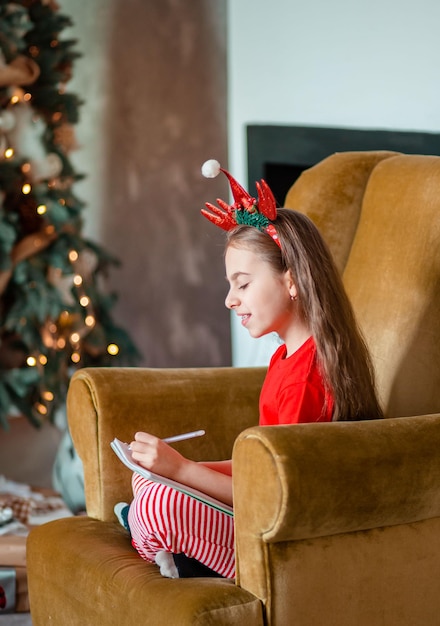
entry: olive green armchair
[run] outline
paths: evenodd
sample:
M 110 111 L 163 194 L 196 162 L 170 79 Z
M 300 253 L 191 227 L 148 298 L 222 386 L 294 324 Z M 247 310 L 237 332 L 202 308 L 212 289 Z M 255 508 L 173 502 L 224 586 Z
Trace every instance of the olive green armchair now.
M 68 396 L 68 416 L 72 437 L 84 465 L 87 515 L 55 521 L 32 530 L 28 540 L 28 579 L 33 626 L 67 626 L 136 624 L 146 626 L 244 625 L 249 626 L 437 626 L 440 612 L 440 369 L 440 158 L 380 152 L 335 154 L 302 174 L 290 191 L 285 204 L 308 213 L 321 229 L 333 252 L 375 362 L 379 394 L 388 419 L 356 422 L 270 427 L 258 427 L 258 394 L 264 377 L 264 368 L 135 369 L 83 369 L 72 378 Z M 117 501 L 130 499 L 130 472 L 118 460 L 108 444 L 115 437 L 128 440 L 137 429 L 149 430 L 162 437 L 199 428 L 207 430 L 205 438 L 176 444 L 183 453 L 197 459 L 233 458 L 237 580 L 206 578 L 172 580 L 161 577 L 157 566 L 144 562 L 131 547 L 127 532 L 117 523 L 112 510 Z

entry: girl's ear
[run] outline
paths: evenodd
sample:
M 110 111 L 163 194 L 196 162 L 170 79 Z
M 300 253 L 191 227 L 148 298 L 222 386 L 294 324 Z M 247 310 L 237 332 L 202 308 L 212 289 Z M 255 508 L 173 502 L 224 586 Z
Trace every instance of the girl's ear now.
M 298 294 L 296 284 L 293 277 L 290 269 L 284 273 L 284 279 L 291 298 L 292 299 L 296 299 L 296 298 Z

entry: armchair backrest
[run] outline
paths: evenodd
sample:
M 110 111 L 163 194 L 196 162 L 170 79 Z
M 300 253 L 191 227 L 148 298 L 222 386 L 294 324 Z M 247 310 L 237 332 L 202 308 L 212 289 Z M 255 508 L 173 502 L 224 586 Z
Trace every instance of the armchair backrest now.
M 378 391 L 385 413 L 390 416 L 404 416 L 433 413 L 440 409 L 440 325 L 439 321 L 440 299 L 440 157 L 402 154 L 387 152 L 353 152 L 333 155 L 302 174 L 286 197 L 286 206 L 306 212 L 321 230 L 333 253 L 361 328 L 368 343 L 376 370 Z

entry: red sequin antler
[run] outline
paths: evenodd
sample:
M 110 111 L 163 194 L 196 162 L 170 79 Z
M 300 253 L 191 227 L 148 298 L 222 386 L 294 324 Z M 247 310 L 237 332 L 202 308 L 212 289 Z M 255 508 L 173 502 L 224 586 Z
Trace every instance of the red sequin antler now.
M 205 209 L 201 209 L 201 213 L 215 225 L 227 231 L 231 230 L 236 227 L 237 223 L 234 214 L 235 209 L 222 200 L 217 198 L 217 202 L 221 208 L 218 207 L 208 202 L 204 203 L 209 211 Z
M 277 212 L 276 205 L 276 201 L 272 192 L 265 180 L 262 179 L 260 182 L 256 182 L 256 185 L 258 193 L 258 207 L 260 212 L 265 215 L 268 219 L 272 221 L 276 219 Z

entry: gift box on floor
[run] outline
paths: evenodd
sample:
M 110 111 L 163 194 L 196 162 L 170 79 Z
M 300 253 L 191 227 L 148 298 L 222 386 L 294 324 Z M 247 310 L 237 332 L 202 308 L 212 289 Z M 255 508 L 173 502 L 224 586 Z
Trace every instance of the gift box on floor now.
M 0 535 L 0 567 L 26 567 L 26 535 L 21 535 L 8 534 L 4 535 Z
M 29 530 L 32 526 L 41 524 L 51 520 L 72 515 L 59 495 L 50 490 L 40 491 L 33 490 L 29 486 L 11 482 L 0 476 L 0 511 L 4 511 L 0 518 L 0 614 L 29 611 L 29 606 L 26 563 L 26 541 Z
M 19 612 L 27 612 L 30 610 L 29 603 L 26 567 L 0 567 L 0 616 L 4 614 Z
M 16 612 L 29 612 L 28 590 L 26 568 L 26 535 L 11 535 L 0 535 L 0 614 Z

